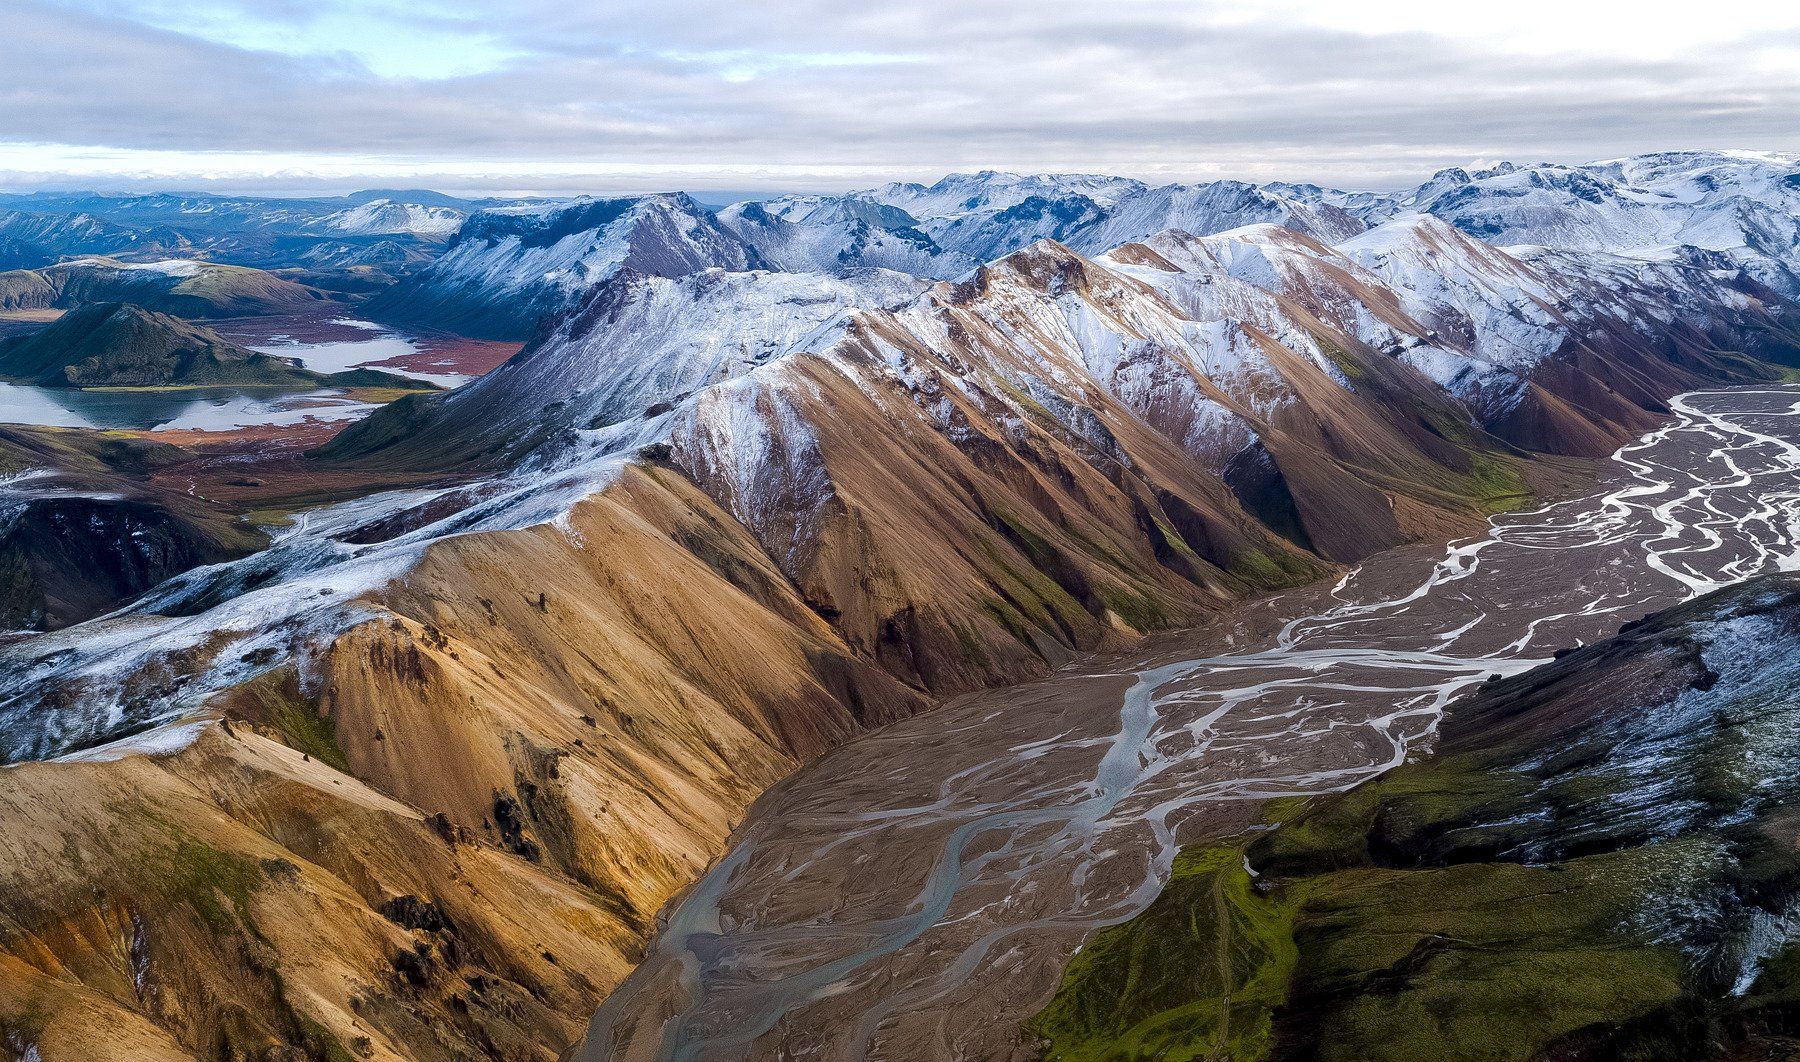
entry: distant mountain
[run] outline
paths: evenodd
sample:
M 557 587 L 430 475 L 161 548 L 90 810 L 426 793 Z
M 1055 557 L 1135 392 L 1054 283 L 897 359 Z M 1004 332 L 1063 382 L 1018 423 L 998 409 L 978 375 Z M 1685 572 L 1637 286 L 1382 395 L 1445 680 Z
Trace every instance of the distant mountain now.
M 583 199 L 565 204 L 490 208 L 471 215 L 442 257 L 364 305 L 363 312 L 376 319 L 498 338 L 528 336 L 543 316 L 572 308 L 589 290 L 624 268 L 648 275 L 677 276 L 711 267 L 742 271 L 765 265 L 757 251 L 719 223 L 712 213 L 684 193 L 613 199 Z
M 947 177 L 933 186 L 897 185 L 839 196 L 790 196 L 727 206 L 714 214 L 684 194 L 487 210 L 470 219 L 445 256 L 370 304 L 368 312 L 418 326 L 439 325 L 502 337 L 526 336 L 541 316 L 570 308 L 587 287 L 605 281 L 620 264 L 662 276 L 711 267 L 834 273 L 880 267 L 937 279 L 960 278 L 981 263 L 1049 238 L 1090 254 L 1171 228 L 1206 234 L 1257 222 L 1279 222 L 1333 241 L 1361 231 L 1363 223 L 1332 205 L 1273 195 L 1237 182 L 1152 188 L 1126 179 L 1063 175 L 1029 176 L 986 172 Z M 647 226 L 655 217 L 680 220 Z
M 889 185 L 856 194 L 858 198 L 905 210 L 939 246 L 985 260 L 1015 251 L 1039 239 L 1052 238 L 1091 255 L 1171 228 L 1202 236 L 1254 223 L 1278 224 L 1330 242 L 1353 235 L 1365 226 L 1355 217 L 1315 197 L 1291 195 L 1235 181 L 1152 187 L 1137 181 L 1087 175 L 1024 175 L 986 171 L 976 174 L 954 174 L 928 187 L 914 184 Z
M 67 255 L 113 254 L 176 255 L 190 250 L 193 244 L 187 236 L 164 226 L 134 227 L 116 224 L 89 213 L 48 213 L 0 210 L 0 269 L 24 268 L 52 263 Z
M 1026 175 L 988 170 L 972 174 L 951 174 L 928 186 L 912 183 L 892 183 L 861 193 L 867 199 L 903 209 L 916 218 L 951 218 L 973 213 L 990 214 L 1006 210 L 1032 199 L 1052 200 L 1076 195 L 1107 209 L 1149 190 L 1142 181 L 1103 175 L 1069 174 Z
M 1772 153 L 1672 152 L 1648 154 L 1578 166 L 1502 164 L 1486 170 L 1445 169 L 1414 189 L 1386 196 L 1342 193 L 1311 187 L 1290 186 L 1288 193 L 1342 209 L 1374 222 L 1413 212 L 1431 214 L 1480 239 L 1501 246 L 1535 245 L 1559 250 L 1596 251 L 1650 258 L 1678 256 L 1681 246 L 1718 253 L 1721 264 L 1746 270 L 1757 282 L 1793 298 L 1800 289 L 1800 155 Z
M 453 207 L 405 203 L 383 198 L 371 200 L 323 218 L 323 224 L 336 230 L 359 235 L 380 235 L 405 234 L 446 240 L 459 230 L 467 216 L 467 212 Z
M 870 266 L 898 269 L 920 275 L 952 280 L 977 264 L 1010 254 L 1042 239 L 1052 239 L 1090 255 L 1173 228 L 1201 236 L 1254 223 L 1276 223 L 1332 242 L 1360 232 L 1364 224 L 1336 206 L 1300 195 L 1282 195 L 1235 181 L 1152 187 L 1134 180 L 1086 175 L 1024 175 L 986 171 L 975 174 L 953 174 L 932 185 L 894 184 L 838 196 L 789 196 L 722 209 L 720 222 L 757 247 L 775 268 L 824 271 Z
M 745 203 L 726 207 L 718 213 L 718 223 L 754 249 L 771 268 L 797 272 L 834 272 L 871 267 L 890 269 L 925 277 L 950 280 L 970 271 L 980 262 L 969 255 L 943 249 L 902 210 L 854 197 L 795 197 L 760 203 Z
M 143 262 L 106 258 L 83 258 L 40 269 L 0 273 L 0 309 L 71 308 L 94 303 L 129 302 L 162 312 L 192 318 L 268 315 L 299 312 L 341 297 L 262 270 L 178 258 Z
M 452 237 L 467 214 L 496 201 L 462 199 L 433 192 L 391 191 L 312 199 L 292 199 L 169 193 L 122 195 L 82 192 L 0 195 L 0 268 L 41 267 L 75 255 L 124 255 L 134 258 L 194 256 L 252 266 L 273 267 L 303 263 L 338 266 L 422 261 Z
M 306 370 L 291 360 L 244 349 L 209 329 L 127 303 L 84 305 L 37 332 L 0 340 L 0 377 L 49 387 L 156 386 L 246 386 L 306 389 L 324 386 L 399 386 L 411 390 L 429 390 L 431 385 L 374 370 L 359 370 L 328 375 Z
M 0 195 L 0 209 L 67 215 L 81 214 L 126 228 L 162 227 L 197 234 L 240 233 L 254 231 L 286 235 L 316 233 L 331 227 L 330 220 L 345 212 L 374 204 L 419 208 L 423 211 L 465 215 L 491 201 L 461 199 L 433 192 L 373 191 L 337 197 L 282 198 L 181 193 L 115 194 L 82 192 Z

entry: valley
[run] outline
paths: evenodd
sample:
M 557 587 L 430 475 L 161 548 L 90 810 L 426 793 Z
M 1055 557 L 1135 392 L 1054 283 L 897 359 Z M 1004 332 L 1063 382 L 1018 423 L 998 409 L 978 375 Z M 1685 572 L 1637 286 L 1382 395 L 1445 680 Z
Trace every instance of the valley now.
M 1800 197 L 1790 156 L 1694 151 L 1605 163 L 1449 171 L 1390 194 L 1228 181 L 1164 185 L 1093 175 L 984 173 L 711 207 L 686 194 L 474 200 L 411 190 L 311 199 L 43 194 L 0 199 L 16 270 L 0 275 L 11 420 L 0 432 L 0 822 L 0 1044 L 44 1058 L 617 1059 L 1075 1057 L 1135 1031 L 1092 1025 L 1119 988 L 1102 959 L 1198 881 L 1281 819 L 1428 754 L 1445 709 L 1661 606 L 1792 563 L 1800 469 L 1800 243 L 1783 237 Z M 1246 989 L 1239 1013 L 1195 1034 L 1227 1040 L 1259 1021 Z
M 1762 573 L 1800 570 L 1794 546 L 1800 485 L 1800 388 L 1694 392 L 1675 402 L 1675 421 L 1616 453 L 1598 491 L 1495 519 L 1490 532 L 1437 551 L 1411 548 L 1371 558 L 1328 587 L 1278 595 L 1192 634 L 1155 639 L 1135 652 L 1067 668 L 1048 681 L 972 697 L 848 744 L 764 796 L 736 832 L 726 856 L 671 909 L 646 962 L 598 1013 L 582 1053 L 584 1059 L 900 1058 L 932 1057 L 1037 1058 L 1037 1037 L 1019 1027 L 1046 1003 L 1067 957 L 1093 930 L 1125 921 L 1152 904 L 1183 846 L 1225 841 L 1259 827 L 1268 802 L 1341 791 L 1400 764 L 1432 738 L 1446 705 L 1494 677 L 1520 674 L 1649 612 Z

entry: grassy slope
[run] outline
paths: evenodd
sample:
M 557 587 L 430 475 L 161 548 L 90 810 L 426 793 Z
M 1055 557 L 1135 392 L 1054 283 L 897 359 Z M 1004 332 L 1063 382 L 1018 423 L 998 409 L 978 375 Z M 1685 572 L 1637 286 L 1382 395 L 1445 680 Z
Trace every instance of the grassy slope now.
M 1791 640 L 1800 585 L 1788 577 L 1713 596 L 1457 705 L 1438 754 L 1335 797 L 1270 805 L 1281 826 L 1239 844 L 1186 851 L 1164 895 L 1139 918 L 1100 933 L 1070 965 L 1058 994 L 1031 1024 L 1051 1059 L 1349 1059 L 1711 1058 L 1770 1057 L 1800 1045 L 1800 949 L 1758 932 L 1794 906 L 1800 871 L 1795 841 L 1800 710 L 1789 697 L 1795 665 L 1768 650 Z M 1757 629 L 1739 675 L 1712 659 L 1738 650 L 1708 645 L 1734 616 Z M 1746 956 L 1765 938 L 1771 955 L 1732 995 Z

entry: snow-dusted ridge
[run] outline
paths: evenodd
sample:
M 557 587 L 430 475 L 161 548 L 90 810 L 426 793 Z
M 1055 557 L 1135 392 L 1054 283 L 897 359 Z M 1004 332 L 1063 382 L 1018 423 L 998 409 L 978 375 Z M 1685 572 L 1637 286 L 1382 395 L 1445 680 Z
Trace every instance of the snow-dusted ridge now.
M 332 229 L 356 235 L 378 235 L 407 234 L 437 239 L 447 239 L 460 230 L 468 212 L 450 207 L 404 203 L 384 198 L 373 200 L 326 217 L 322 224 Z
M 1548 164 L 1521 166 L 1508 163 L 1484 170 L 1446 169 L 1415 189 L 1389 195 L 1350 195 L 1320 189 L 1298 194 L 1338 205 L 1373 224 L 1412 212 L 1433 215 L 1476 237 L 1501 246 L 1536 245 L 1566 251 L 1600 252 L 1652 258 L 1679 254 L 1679 247 L 1718 252 L 1731 267 L 1742 269 L 1761 283 L 1791 297 L 1800 291 L 1800 155 L 1789 153 L 1698 151 L 1654 153 L 1575 166 Z
M 327 639 L 376 614 L 358 599 L 405 575 L 431 543 L 456 535 L 556 523 L 651 447 L 665 453 L 772 550 L 796 501 L 829 496 L 814 418 L 834 400 L 821 387 L 843 385 L 908 426 L 967 439 L 972 408 L 1001 436 L 1019 436 L 1034 418 L 1050 417 L 1096 452 L 1126 458 L 1115 437 L 1129 415 L 1169 439 L 1215 476 L 1260 446 L 1263 426 L 1320 393 L 1355 394 L 1361 386 L 1337 348 L 1352 343 L 1410 365 L 1478 423 L 1525 399 L 1540 368 L 1599 329 L 1654 337 L 1665 326 L 1761 309 L 1760 295 L 1733 287 L 1741 259 L 1723 251 L 1632 255 L 1485 244 L 1436 216 L 1409 212 L 1357 234 L 1296 231 L 1255 215 L 1207 236 L 1164 225 L 1090 259 L 1045 239 L 948 283 L 835 261 L 827 271 L 758 270 L 767 257 L 732 227 L 757 213 L 784 225 L 893 234 L 897 216 L 820 196 L 715 216 L 683 196 L 494 209 L 473 215 L 431 276 L 527 302 L 549 292 L 566 309 L 526 351 L 489 376 L 435 402 L 427 433 L 481 452 L 513 446 L 505 472 L 455 491 L 459 510 L 441 517 L 445 491 L 388 493 L 308 513 L 258 556 L 188 572 L 112 616 L 0 648 L 0 757 L 45 756 L 183 717 L 213 694 L 282 659 L 305 661 Z M 1229 202 L 1290 210 L 1315 191 L 1271 197 L 1213 184 L 1190 197 L 1117 180 L 979 176 L 940 189 L 877 190 L 909 218 L 937 209 L 944 224 L 992 220 L 1061 186 L 1105 214 L 1095 225 L 1134 232 L 1164 215 L 1132 204 L 1180 204 L 1208 227 L 1243 213 L 1213 209 Z M 358 545 L 353 530 L 406 514 L 404 534 Z M 934 263 L 952 261 L 932 236 Z

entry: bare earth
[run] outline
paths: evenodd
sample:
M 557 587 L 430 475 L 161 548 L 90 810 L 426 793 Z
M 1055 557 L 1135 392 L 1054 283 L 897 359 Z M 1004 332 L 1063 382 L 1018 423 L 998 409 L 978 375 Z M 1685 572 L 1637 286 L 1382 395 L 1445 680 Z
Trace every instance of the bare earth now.
M 1267 599 L 1210 628 L 1149 640 L 1128 657 L 1081 664 L 1040 683 L 975 696 L 848 744 L 763 796 L 725 857 L 675 905 L 642 966 L 597 1012 L 580 1059 L 1027 1059 L 1037 1050 L 1018 1028 L 1053 992 L 1066 958 L 1092 930 L 1129 918 L 1155 898 L 1179 845 L 1254 828 L 1266 798 L 1343 789 L 1394 765 L 1429 741 L 1445 704 L 1487 676 L 1519 672 L 1644 613 L 1767 570 L 1800 568 L 1800 389 L 1770 388 L 1695 393 L 1678 400 L 1671 424 L 1618 452 L 1598 491 L 1495 521 L 1490 534 L 1441 549 L 1402 549 L 1377 556 L 1339 582 Z

